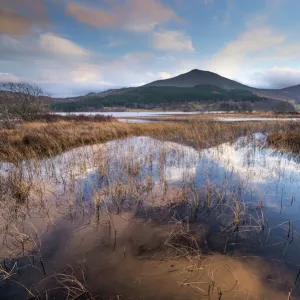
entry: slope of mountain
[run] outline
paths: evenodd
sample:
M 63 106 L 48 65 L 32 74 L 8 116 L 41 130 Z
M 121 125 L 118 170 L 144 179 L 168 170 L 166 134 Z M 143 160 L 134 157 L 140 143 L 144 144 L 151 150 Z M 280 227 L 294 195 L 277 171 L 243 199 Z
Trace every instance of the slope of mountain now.
M 155 81 L 145 85 L 146 86 L 164 86 L 187 87 L 192 87 L 198 85 L 214 85 L 226 90 L 238 89 L 251 90 L 255 89 L 235 81 L 221 76 L 215 73 L 207 71 L 197 70 L 199 69 L 195 69 L 191 71 L 169 79 Z
M 100 92 L 95 93 L 97 92 L 91 92 L 87 94 L 84 96 L 82 97 L 99 96 L 106 96 L 119 90 L 120 89 L 107 89 L 109 90 L 105 90 Z
M 300 84 L 298 85 L 282 89 L 281 92 L 288 97 L 292 98 L 293 99 L 298 103 L 300 103 Z
M 300 103 L 300 85 L 295 85 L 297 86 L 293 86 L 281 89 L 268 89 L 262 90 L 264 89 L 256 90 L 255 92 L 258 96 L 270 98 L 285 101 Z
M 160 107 L 163 105 L 180 105 L 194 103 L 204 104 L 207 103 L 217 103 L 231 100 L 237 102 L 243 101 L 256 102 L 262 101 L 262 99 L 251 92 L 247 90 L 226 90 L 216 86 L 210 85 L 199 85 L 192 87 L 179 87 L 165 86 L 161 87 L 151 86 L 145 86 L 133 89 L 123 93 L 109 95 L 105 97 L 92 97 L 86 98 L 80 101 L 63 103 L 57 103 L 53 105 L 53 109 L 60 110 L 71 111 L 84 109 L 97 110 L 106 107 L 112 107 L 116 106 L 142 108 L 149 108 Z

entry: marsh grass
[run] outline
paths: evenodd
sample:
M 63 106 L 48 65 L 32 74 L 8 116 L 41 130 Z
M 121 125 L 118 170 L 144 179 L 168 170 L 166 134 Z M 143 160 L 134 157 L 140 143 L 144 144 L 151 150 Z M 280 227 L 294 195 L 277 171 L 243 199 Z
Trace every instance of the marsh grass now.
M 297 154 L 300 154 L 300 133 L 299 128 L 300 130 L 299 125 L 298 127 L 291 130 L 281 130 L 278 132 L 273 132 L 268 135 L 268 141 L 271 146 L 279 150 L 279 151 L 290 152 Z
M 226 124 L 219 122 L 205 121 L 182 123 L 159 123 L 137 124 L 127 124 L 116 122 L 102 122 L 80 121 L 76 122 L 62 121 L 52 122 L 54 123 L 38 122 L 25 123 L 21 128 L 7 130 L 3 129 L 0 132 L 0 160 L 5 161 L 17 161 L 28 158 L 53 156 L 72 148 L 87 145 L 105 142 L 116 139 L 120 139 L 131 136 L 150 136 L 158 139 L 178 142 L 193 146 L 197 148 L 205 148 L 215 146 L 223 142 L 234 141 L 237 137 L 255 132 L 286 131 L 294 128 L 298 128 L 296 124 L 283 122 L 271 122 L 267 124 L 263 122 L 258 122 L 249 124 L 233 123 Z

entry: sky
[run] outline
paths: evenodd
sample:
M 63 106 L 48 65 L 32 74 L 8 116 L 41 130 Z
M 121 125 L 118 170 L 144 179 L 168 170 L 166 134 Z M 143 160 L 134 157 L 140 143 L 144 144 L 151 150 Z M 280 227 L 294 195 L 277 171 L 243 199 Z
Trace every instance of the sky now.
M 0 81 L 29 82 L 38 84 L 48 93 L 55 97 L 61 97 L 81 95 L 91 92 L 97 92 L 113 88 L 142 85 L 155 80 L 169 78 L 194 69 L 208 70 L 248 85 L 263 88 L 280 88 L 300 84 L 300 24 L 299 20 L 300 0 L 0 0 Z

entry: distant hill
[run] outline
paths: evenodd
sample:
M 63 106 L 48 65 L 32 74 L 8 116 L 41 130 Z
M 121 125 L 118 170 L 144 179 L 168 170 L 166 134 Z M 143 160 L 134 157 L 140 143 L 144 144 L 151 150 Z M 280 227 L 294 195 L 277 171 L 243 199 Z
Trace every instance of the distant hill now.
M 294 86 L 282 89 L 281 88 L 281 93 L 287 97 L 288 98 L 294 99 L 296 102 L 300 103 L 300 84 L 295 86 Z
M 95 96 L 106 96 L 115 92 L 119 90 L 120 89 L 110 89 L 103 91 L 99 92 L 95 93 L 97 92 L 91 92 L 85 95 L 86 97 Z
M 300 103 L 300 85 L 298 85 L 281 89 L 260 89 L 248 86 L 222 76 L 212 72 L 195 69 L 188 72 L 180 75 L 169 79 L 155 81 L 145 85 L 146 86 L 165 86 L 188 87 L 192 87 L 198 85 L 214 85 L 226 90 L 231 90 L 235 89 L 244 90 L 248 90 L 261 97 L 279 100 L 284 101 L 290 101 Z
M 168 79 L 155 81 L 145 85 L 146 87 L 151 86 L 159 86 L 159 87 L 163 86 L 186 87 L 193 87 L 197 85 L 211 85 L 219 87 L 226 90 L 240 89 L 247 90 L 253 90 L 255 89 L 240 83 L 221 76 L 215 73 L 207 71 L 197 70 L 199 69 L 194 69 L 187 73 L 182 74 L 178 76 Z
M 300 103 L 300 85 L 295 85 L 297 86 L 293 86 L 281 89 L 259 89 L 254 92 L 258 95 L 258 96 L 285 101 Z
M 199 85 L 192 87 L 182 87 L 164 86 L 160 87 L 154 86 L 145 86 L 128 90 L 122 93 L 116 93 L 103 97 L 91 96 L 75 102 L 54 103 L 53 108 L 57 110 L 69 111 L 84 110 L 98 110 L 107 107 L 113 107 L 118 106 L 136 108 L 149 108 L 160 107 L 163 105 L 171 105 L 173 106 L 194 103 L 204 104 L 207 103 L 212 103 L 231 101 L 237 102 L 242 101 L 248 101 L 252 103 L 262 101 L 262 99 L 250 91 L 238 89 L 232 90 L 226 90 L 216 86 L 210 85 Z

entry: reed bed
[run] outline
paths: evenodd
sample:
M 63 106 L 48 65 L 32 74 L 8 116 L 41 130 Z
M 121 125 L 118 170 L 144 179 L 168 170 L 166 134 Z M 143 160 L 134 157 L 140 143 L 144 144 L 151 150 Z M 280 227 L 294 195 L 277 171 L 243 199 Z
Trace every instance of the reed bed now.
M 101 143 L 116 139 L 121 139 L 130 136 L 139 136 L 143 135 L 165 140 L 181 142 L 199 148 L 214 146 L 220 143 L 228 141 L 232 141 L 239 136 L 255 132 L 284 131 L 297 127 L 294 123 L 274 122 L 267 123 L 261 122 L 243 124 L 241 123 L 228 123 L 205 121 L 182 123 L 167 123 L 127 124 L 116 122 L 98 122 L 86 121 L 75 122 L 59 121 L 53 123 L 37 122 L 26 123 L 19 128 L 7 130 L 2 129 L 0 133 L 0 160 L 7 161 L 16 161 L 28 158 L 47 156 L 52 156 L 72 148 L 92 144 Z
M 269 134 L 268 139 L 269 144 L 273 147 L 278 149 L 279 150 L 287 152 L 291 152 L 296 154 L 300 154 L 300 132 L 298 127 L 297 129 L 289 130 L 281 130 L 278 132 L 273 132 Z

